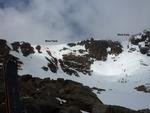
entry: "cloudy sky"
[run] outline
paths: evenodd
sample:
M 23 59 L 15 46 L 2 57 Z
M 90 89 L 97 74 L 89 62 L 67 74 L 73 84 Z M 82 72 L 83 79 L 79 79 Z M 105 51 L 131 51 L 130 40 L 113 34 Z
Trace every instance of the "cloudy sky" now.
M 0 37 L 9 40 L 21 40 L 30 41 L 33 43 L 41 43 L 45 41 L 43 40 L 50 39 L 54 40 L 56 39 L 61 42 L 70 41 L 75 41 L 79 40 L 86 39 L 92 36 L 98 39 L 110 39 L 117 40 L 121 37 L 117 37 L 117 33 L 128 33 L 133 34 L 138 33 L 142 31 L 147 28 L 150 28 L 150 0 L 0 0 Z

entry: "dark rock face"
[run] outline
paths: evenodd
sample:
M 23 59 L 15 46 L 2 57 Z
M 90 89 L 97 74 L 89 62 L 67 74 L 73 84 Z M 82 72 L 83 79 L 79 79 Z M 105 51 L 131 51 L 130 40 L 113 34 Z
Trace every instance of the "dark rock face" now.
M 133 35 L 130 40 L 132 44 L 137 45 L 140 43 L 138 42 L 142 42 L 144 41 L 147 42 L 145 43 L 150 42 L 150 31 L 148 30 L 144 30 L 143 33 L 137 34 L 141 36 L 141 38 L 136 38 L 136 35 Z
M 64 63 L 60 58 L 59 60 L 60 66 L 64 73 L 65 73 L 69 75 L 74 75 L 78 77 L 79 77 L 79 74 L 77 73 L 78 72 L 72 69 L 70 69 L 70 67 L 64 64 Z
M 34 78 L 30 75 L 26 75 L 26 76 L 19 77 L 19 81 L 21 92 L 20 94 L 23 100 L 24 105 L 27 110 L 32 113 L 32 112 L 41 113 L 50 113 L 48 112 L 57 113 L 81 113 L 80 111 L 81 109 L 92 113 L 100 113 L 98 112 L 93 112 L 93 109 L 96 109 L 98 111 L 102 111 L 99 109 L 105 108 L 103 104 L 102 103 L 92 91 L 89 87 L 85 86 L 84 87 L 81 83 L 73 82 L 75 81 L 61 79 L 55 80 L 46 79 Z M 59 98 L 60 99 L 66 100 L 62 102 L 60 102 Z
M 35 53 L 34 50 L 34 49 L 31 45 L 30 43 L 26 42 L 15 42 L 11 43 L 11 44 L 14 52 L 15 51 L 19 53 L 19 50 L 18 49 L 20 48 L 23 55 L 24 56 L 26 57 L 31 54 Z
M 42 53 L 41 50 L 41 46 L 39 45 L 37 45 L 36 48 L 38 52 L 38 53 Z
M 13 50 L 19 53 L 19 50 L 18 50 L 20 46 L 20 42 L 15 42 L 11 43 Z
M 92 38 L 89 40 L 82 41 L 77 43 L 79 45 L 85 45 L 86 50 L 89 52 L 89 57 L 93 58 L 97 60 L 104 60 L 104 62 L 107 58 L 107 55 L 109 54 L 113 54 L 117 55 L 121 53 L 122 51 L 122 45 L 117 41 L 114 42 L 110 40 L 95 40 Z M 108 53 L 107 48 L 110 47 L 111 49 L 112 50 Z
M 70 75 L 75 74 L 73 75 L 79 76 L 77 72 L 81 72 L 81 73 L 90 75 L 92 74 L 91 65 L 92 64 L 94 60 L 101 60 L 105 61 L 107 58 L 108 54 L 113 54 L 117 55 L 121 53 L 122 51 L 122 46 L 119 42 L 115 41 L 115 42 L 108 40 L 94 40 L 92 37 L 90 40 L 86 40 L 76 43 L 69 43 L 68 46 L 73 47 L 77 45 L 84 45 L 86 50 L 78 49 L 80 50 L 74 50 L 73 52 L 79 51 L 78 52 L 82 55 L 76 55 L 73 53 L 65 54 L 64 53 L 63 58 L 60 62 L 61 67 L 64 72 Z M 62 50 L 65 50 L 69 48 L 66 48 Z M 107 50 L 110 49 L 109 51 Z
M 136 39 L 133 35 L 133 38 L 132 36 L 130 40 L 133 45 L 138 45 L 140 41 L 141 43 L 141 40 L 140 39 Z
M 20 46 L 21 51 L 23 55 L 23 56 L 27 56 L 31 54 L 35 53 L 34 50 L 34 48 L 30 45 L 31 44 L 27 42 L 23 42 Z
M 58 62 L 57 58 L 53 57 L 50 51 L 47 51 L 47 52 L 50 57 L 51 58 L 45 57 L 48 62 L 47 67 L 52 71 L 50 72 L 57 73 L 58 67 Z
M 122 48 L 122 44 L 121 46 L 120 42 L 116 41 L 106 40 L 95 40 L 92 38 L 89 40 L 85 40 L 80 42 L 74 43 L 68 43 L 68 44 L 69 47 L 73 47 L 77 45 L 82 45 L 82 46 L 84 45 L 86 50 L 81 50 L 83 49 L 77 50 L 80 51 L 78 52 L 82 54 L 86 52 L 89 54 L 86 54 L 87 57 L 92 58 L 97 60 L 101 60 L 105 61 L 107 59 L 107 55 L 110 54 L 118 55 L 123 51 Z M 110 48 L 110 51 L 106 50 L 109 48 Z M 67 48 L 62 49 L 65 50 L 69 48 Z
M 67 106 L 60 110 L 60 113 L 81 113 L 80 109 L 78 107 L 71 105 L 73 106 Z
M 57 59 L 53 57 L 52 56 L 51 61 L 49 58 L 45 57 L 47 60 L 48 61 L 50 62 L 47 64 L 47 65 L 51 71 L 51 72 L 56 73 L 57 73 L 58 68 Z
M 84 51 L 86 50 L 81 49 L 77 50 L 80 51 L 78 52 L 82 54 L 87 51 Z
M 70 80 L 65 80 L 61 78 L 60 78 L 56 80 L 51 80 L 48 78 L 42 79 L 38 78 L 34 78 L 30 75 L 26 75 L 26 76 L 19 77 L 20 84 L 21 90 L 21 95 L 24 105 L 26 109 L 29 113 L 35 113 L 33 112 L 40 113 L 81 113 L 80 109 L 86 111 L 90 113 L 146 113 L 142 111 L 136 111 L 128 109 L 123 107 L 117 106 L 108 106 L 103 104 L 92 91 L 92 89 L 86 86 L 84 86 L 80 83 L 75 82 Z M 148 113 L 150 112 L 145 112 Z
M 143 54 L 147 54 L 147 56 L 150 56 L 150 31 L 148 30 L 144 30 L 143 33 L 141 33 L 137 35 L 133 35 L 130 39 L 131 44 L 136 45 L 138 45 L 141 53 Z M 140 43 L 142 42 L 144 45 L 144 47 L 141 47 Z M 138 35 L 140 38 L 137 38 Z
M 49 65 L 47 65 L 53 73 L 57 73 L 57 67 L 51 62 L 49 63 L 47 64 Z
M 148 48 L 146 47 L 140 47 L 140 52 L 143 54 L 147 54 L 148 50 Z
M 22 98 L 23 103 L 25 106 L 25 108 L 24 108 L 27 113 L 59 113 L 59 108 L 60 110 L 59 105 L 59 101 L 54 98 L 55 97 L 50 97 L 36 98 L 37 99 L 30 97 L 26 98 Z
M 67 45 L 71 47 L 76 46 L 76 43 L 68 43 Z
M 65 54 L 67 55 L 63 55 L 63 61 L 64 65 L 73 69 L 75 69 L 75 70 L 84 74 L 89 74 L 90 76 L 92 71 L 90 69 L 91 65 L 93 62 L 94 61 L 90 60 L 90 58 L 86 56 L 79 56 L 78 54 L 78 56 L 71 54 Z

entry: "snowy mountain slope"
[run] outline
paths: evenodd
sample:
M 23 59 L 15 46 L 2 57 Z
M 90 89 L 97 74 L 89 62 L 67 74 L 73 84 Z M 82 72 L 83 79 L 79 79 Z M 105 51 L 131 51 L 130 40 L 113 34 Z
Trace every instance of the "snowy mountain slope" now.
M 138 40 L 138 44 L 135 40 L 137 44 L 133 44 L 133 39 L 131 42 L 125 41 L 127 42 L 122 42 L 123 51 L 118 54 L 118 50 L 114 49 L 114 46 L 111 46 L 112 43 L 109 42 L 108 45 L 101 50 L 101 48 L 99 52 L 105 56 L 101 55 L 99 60 L 99 56 L 94 56 L 97 50 L 90 55 L 91 50 L 87 48 L 85 44 L 75 44 L 67 45 L 69 44 L 51 45 L 40 45 L 40 52 L 36 49 L 37 45 L 32 45 L 34 52 L 26 56 L 23 56 L 21 47 L 18 48 L 18 52 L 12 51 L 9 53 L 19 58 L 19 60 L 24 64 L 21 64 L 21 70 L 18 71 L 19 75 L 30 74 L 36 77 L 44 78 L 49 77 L 52 79 L 62 78 L 77 81 L 91 87 L 93 87 L 105 89 L 105 91 L 93 90 L 104 104 L 109 104 L 122 106 L 133 109 L 137 109 L 150 108 L 150 93 L 140 92 L 134 88 L 141 85 L 145 85 L 150 86 L 150 57 L 145 54 L 141 54 L 141 46 L 139 47 L 143 42 L 145 45 L 147 39 L 143 40 Z M 64 66 L 66 70 L 70 69 L 71 75 L 68 75 L 64 69 L 59 61 L 60 59 L 64 62 Z M 134 39 L 140 39 L 144 35 L 139 34 L 139 35 L 134 36 Z M 65 61 L 64 56 L 69 54 L 69 60 Z M 88 60 L 90 63 L 86 65 L 85 61 L 81 61 L 87 57 L 86 63 Z M 56 71 L 57 72 L 53 72 L 49 69 L 53 66 Z M 78 71 L 78 67 L 84 64 L 85 66 L 81 66 L 82 70 Z M 91 71 L 90 75 L 89 75 L 83 71 Z M 48 68 L 48 71 L 43 70 L 42 67 Z M 79 76 L 74 76 L 75 72 L 77 72 Z M 67 67 L 67 62 L 71 63 L 68 65 L 71 67 Z M 72 60 L 74 61 L 70 61 L 70 57 L 75 59 Z M 102 41 L 101 45 L 107 43 Z M 92 42 L 88 42 L 89 46 Z M 94 45 L 91 46 L 97 49 Z M 13 49 L 9 43 L 8 45 Z M 54 61 L 56 57 L 57 61 Z M 148 54 L 148 49 L 147 52 Z
M 98 70 L 99 71 L 94 74 L 103 75 L 104 80 L 101 80 L 102 78 L 99 80 L 101 86 L 106 89 L 111 89 L 106 91 L 99 94 L 98 93 L 98 97 L 105 103 L 108 104 L 117 105 L 121 105 L 130 108 L 135 109 L 150 108 L 149 104 L 150 106 L 149 100 L 150 94 L 141 92 L 137 92 L 134 88 L 140 84 L 146 84 L 150 83 L 150 58 L 144 55 L 143 55 L 136 51 L 132 53 L 129 53 L 128 50 L 124 50 L 124 52 L 118 56 L 117 60 L 114 63 L 111 58 L 111 56 L 105 63 L 103 62 L 99 62 L 100 65 Z M 99 66 L 94 66 L 94 68 L 97 68 Z M 147 66 L 146 66 L 142 64 L 147 64 Z M 106 77 L 107 75 L 107 79 Z

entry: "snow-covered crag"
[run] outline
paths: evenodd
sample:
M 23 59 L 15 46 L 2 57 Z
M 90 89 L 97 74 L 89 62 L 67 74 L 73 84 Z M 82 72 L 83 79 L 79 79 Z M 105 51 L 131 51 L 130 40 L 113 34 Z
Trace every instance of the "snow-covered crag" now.
M 29 74 L 35 77 L 45 78 L 48 77 L 55 80 L 59 78 L 67 79 L 82 83 L 83 84 L 92 88 L 93 88 L 93 91 L 104 104 L 113 105 L 117 105 L 137 110 L 142 109 L 150 108 L 150 89 L 149 91 L 150 85 L 150 30 L 144 30 L 146 31 L 128 38 L 130 39 L 120 43 L 116 41 L 96 40 L 92 39 L 78 42 L 74 43 L 54 45 L 33 45 L 29 43 L 25 42 L 7 42 L 7 44 L 11 50 L 9 53 L 18 58 L 19 64 L 19 68 L 18 75 L 24 75 Z

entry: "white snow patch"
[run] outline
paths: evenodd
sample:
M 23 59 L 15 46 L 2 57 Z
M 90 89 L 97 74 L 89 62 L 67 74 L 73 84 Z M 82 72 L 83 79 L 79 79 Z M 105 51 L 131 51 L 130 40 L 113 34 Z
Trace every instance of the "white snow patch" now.
M 90 113 L 82 110 L 79 110 L 83 113 Z
M 111 50 L 111 48 L 109 46 L 107 49 L 107 52 L 110 52 Z
M 56 98 L 60 103 L 61 104 L 68 102 L 67 101 L 63 99 L 57 98 Z

